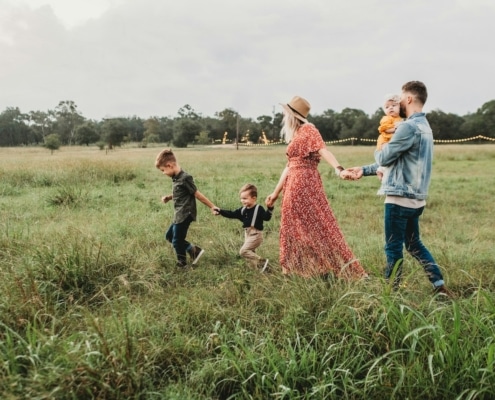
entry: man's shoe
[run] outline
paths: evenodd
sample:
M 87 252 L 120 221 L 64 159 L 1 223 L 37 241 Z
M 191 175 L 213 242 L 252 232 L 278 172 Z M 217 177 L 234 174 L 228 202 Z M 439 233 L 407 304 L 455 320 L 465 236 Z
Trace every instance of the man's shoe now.
M 193 244 L 192 248 L 188 252 L 192 260 L 192 265 L 195 265 L 199 260 L 204 253 L 204 250 L 197 246 L 194 246 Z
M 453 293 L 444 285 L 443 285 L 436 287 L 434 290 L 434 295 L 443 295 L 448 297 L 449 298 L 453 298 L 455 297 Z
M 187 263 L 182 261 L 177 261 L 176 263 L 176 267 L 178 268 L 185 269 L 187 267 Z

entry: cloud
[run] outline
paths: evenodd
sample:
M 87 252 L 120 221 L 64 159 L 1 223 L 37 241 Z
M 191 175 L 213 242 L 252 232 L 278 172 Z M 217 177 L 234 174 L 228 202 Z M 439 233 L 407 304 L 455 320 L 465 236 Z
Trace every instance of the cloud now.
M 431 92 L 427 107 L 460 114 L 473 111 L 495 96 L 493 85 L 488 85 L 495 62 L 495 56 L 488 50 L 495 31 L 491 20 L 495 6 L 485 0 L 432 2 L 424 0 L 404 4 L 386 0 L 351 0 L 339 2 L 309 0 L 304 3 L 288 0 L 238 2 L 186 0 L 171 2 L 150 0 L 89 1 L 87 7 L 79 10 L 81 17 L 77 25 L 67 23 L 61 9 L 62 1 L 30 0 L 40 3 L 35 7 L 8 5 L 6 15 L 0 15 L 0 50 L 4 56 L 0 69 L 0 107 L 19 106 L 24 111 L 54 108 L 60 100 L 73 99 L 85 116 L 97 119 L 107 116 L 136 115 L 143 117 L 174 115 L 184 104 L 190 104 L 196 111 L 209 116 L 226 108 L 233 108 L 245 116 L 271 115 L 273 107 L 297 94 L 308 97 L 316 114 L 328 109 L 359 108 L 370 114 L 379 109 L 384 94 L 400 90 L 401 84 L 410 79 L 424 80 Z

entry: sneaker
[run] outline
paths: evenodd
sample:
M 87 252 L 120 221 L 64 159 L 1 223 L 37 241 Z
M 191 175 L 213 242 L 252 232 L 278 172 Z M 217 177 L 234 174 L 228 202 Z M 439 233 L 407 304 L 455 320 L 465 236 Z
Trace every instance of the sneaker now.
M 195 265 L 199 260 L 204 253 L 204 250 L 197 246 L 195 246 L 193 245 L 191 249 L 191 250 L 188 251 L 188 253 L 193 261 L 192 262 L 193 265 Z
M 267 271 L 269 260 L 270 259 L 265 259 L 264 262 L 262 260 L 261 271 L 262 273 Z
M 187 267 L 187 263 L 182 261 L 178 261 L 176 262 L 176 266 L 177 268 L 181 268 L 183 269 Z
M 442 285 L 435 288 L 434 289 L 434 295 L 442 295 L 446 296 L 450 298 L 454 298 L 455 297 L 453 293 L 444 285 Z

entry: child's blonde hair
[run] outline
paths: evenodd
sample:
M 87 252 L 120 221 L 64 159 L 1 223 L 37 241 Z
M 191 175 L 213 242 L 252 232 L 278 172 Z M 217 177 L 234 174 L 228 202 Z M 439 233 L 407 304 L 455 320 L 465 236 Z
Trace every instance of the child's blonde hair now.
M 385 105 L 390 101 L 394 103 L 399 104 L 400 102 L 400 96 L 396 94 L 387 94 L 384 99 L 383 107 L 382 108 L 384 111 L 385 113 Z
M 240 194 L 244 192 L 249 191 L 249 195 L 252 197 L 256 197 L 257 199 L 257 188 L 255 185 L 248 183 L 244 185 L 243 185 L 240 190 L 239 193 Z
M 174 165 L 177 161 L 175 156 L 171 149 L 163 149 L 158 155 L 155 162 L 155 167 L 159 169 L 159 168 L 164 166 L 168 163 L 173 163 Z

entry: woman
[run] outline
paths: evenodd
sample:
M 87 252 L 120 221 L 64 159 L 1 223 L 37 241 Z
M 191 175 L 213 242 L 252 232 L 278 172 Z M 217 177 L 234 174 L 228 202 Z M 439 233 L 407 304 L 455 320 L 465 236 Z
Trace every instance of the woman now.
M 306 277 L 317 276 L 325 276 L 331 273 L 337 277 L 349 279 L 367 277 L 367 273 L 356 259 L 346 242 L 327 200 L 318 169 L 318 165 L 321 158 L 334 167 L 338 176 L 344 170 L 331 152 L 327 150 L 324 142 L 317 128 L 306 120 L 310 110 L 310 104 L 303 98 L 296 96 L 287 104 L 282 104 L 284 109 L 283 126 L 282 130 L 289 145 L 287 149 L 288 162 L 274 191 L 266 199 L 267 206 L 272 207 L 283 189 L 283 196 L 281 214 L 280 241 L 280 262 L 284 274 L 295 274 Z

